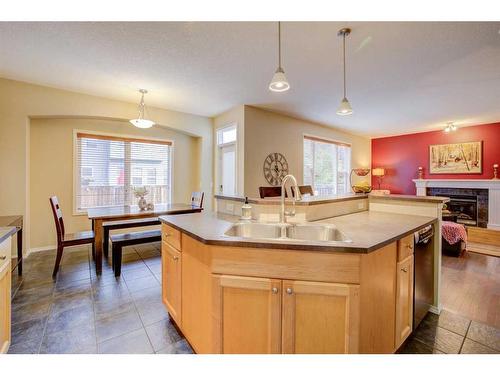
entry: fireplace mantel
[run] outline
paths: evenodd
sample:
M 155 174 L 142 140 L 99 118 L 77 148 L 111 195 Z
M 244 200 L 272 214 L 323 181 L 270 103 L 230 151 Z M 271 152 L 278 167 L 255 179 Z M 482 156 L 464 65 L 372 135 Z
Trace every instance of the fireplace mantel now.
M 427 196 L 427 188 L 433 187 L 450 188 L 488 189 L 488 228 L 491 229 L 500 230 L 500 179 L 495 180 L 491 179 L 412 179 L 416 187 L 416 196 Z

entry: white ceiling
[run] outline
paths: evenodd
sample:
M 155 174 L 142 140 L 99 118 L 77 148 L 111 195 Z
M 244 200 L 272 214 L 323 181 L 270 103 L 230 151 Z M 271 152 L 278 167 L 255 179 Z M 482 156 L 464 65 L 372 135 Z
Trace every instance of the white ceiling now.
M 433 23 L 343 22 L 286 22 L 282 24 L 283 66 L 292 88 L 286 93 L 271 93 L 266 89 L 276 67 L 277 53 L 277 24 L 268 22 L 155 22 L 56 23 L 2 22 L 0 26 L 0 76 L 65 89 L 133 102 L 138 102 L 137 88 L 145 88 L 151 91 L 145 99 L 148 105 L 213 117 L 238 104 L 249 104 L 340 128 L 349 132 L 373 136 L 397 134 L 441 128 L 447 120 L 463 125 L 500 121 L 500 22 L 466 23 L 447 22 Z M 341 117 L 335 114 L 342 95 L 341 39 L 335 34 L 343 26 L 352 27 L 352 34 L 347 38 L 348 96 L 354 110 L 353 116 Z

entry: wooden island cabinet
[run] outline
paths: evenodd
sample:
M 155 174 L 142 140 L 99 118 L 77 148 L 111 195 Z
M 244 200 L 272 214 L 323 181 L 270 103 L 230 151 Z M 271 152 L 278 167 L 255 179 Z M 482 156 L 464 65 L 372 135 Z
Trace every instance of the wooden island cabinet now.
M 166 224 L 162 224 L 163 231 L 162 252 L 162 278 L 163 300 L 172 318 L 197 353 L 394 353 L 412 331 L 413 291 L 413 272 L 412 251 L 405 245 L 414 243 L 411 235 L 369 253 L 333 252 L 208 245 Z

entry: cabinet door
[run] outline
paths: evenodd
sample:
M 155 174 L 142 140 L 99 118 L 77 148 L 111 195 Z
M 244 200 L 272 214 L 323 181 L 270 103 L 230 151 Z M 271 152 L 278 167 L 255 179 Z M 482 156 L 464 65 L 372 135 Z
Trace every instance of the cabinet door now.
M 398 349 L 405 339 L 409 336 L 412 331 L 413 325 L 413 300 L 414 286 L 413 279 L 414 275 L 413 254 L 405 259 L 397 263 L 397 274 L 396 297 L 396 316 L 395 339 L 395 349 Z
M 11 332 L 10 334 L 11 318 L 11 282 L 10 259 L 3 264 L 0 261 L 0 353 L 6 353 L 9 347 Z
M 214 275 L 214 313 L 217 321 L 215 327 L 217 331 L 214 337 L 220 348 L 220 353 L 251 354 L 281 353 L 281 281 L 274 279 L 220 275 Z
M 181 326 L 181 253 L 164 241 L 162 241 L 162 299 L 167 308 L 170 315 L 179 326 Z
M 282 345 L 283 353 L 358 353 L 359 331 L 359 285 L 296 281 L 283 281 L 283 302 Z

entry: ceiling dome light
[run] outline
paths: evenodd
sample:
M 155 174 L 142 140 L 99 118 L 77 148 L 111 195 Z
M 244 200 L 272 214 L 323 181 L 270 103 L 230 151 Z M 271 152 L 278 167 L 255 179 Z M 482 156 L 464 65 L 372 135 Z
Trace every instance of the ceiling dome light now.
M 345 39 L 350 33 L 352 29 L 344 28 L 338 31 L 338 36 L 342 36 L 343 40 L 343 98 L 338 109 L 336 113 L 343 116 L 347 115 L 351 115 L 353 112 L 352 108 L 346 96 L 346 68 L 345 45 Z
M 149 120 L 145 118 L 145 112 L 146 108 L 145 107 L 144 96 L 148 91 L 144 89 L 140 89 L 139 91 L 141 94 L 141 100 L 139 104 L 139 114 L 138 118 L 129 120 L 130 123 L 139 128 L 151 128 L 156 123 L 153 121 Z
M 278 24 L 278 67 L 274 74 L 272 79 L 269 85 L 269 90 L 276 92 L 283 92 L 289 90 L 290 86 L 286 78 L 285 73 L 281 65 L 281 26 L 279 21 Z
M 458 130 L 457 129 L 457 126 L 452 122 L 448 122 L 444 130 L 444 132 L 448 133 L 454 131 Z

